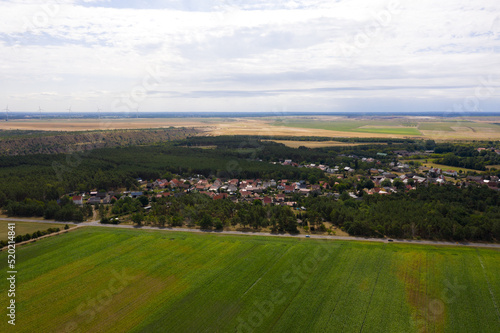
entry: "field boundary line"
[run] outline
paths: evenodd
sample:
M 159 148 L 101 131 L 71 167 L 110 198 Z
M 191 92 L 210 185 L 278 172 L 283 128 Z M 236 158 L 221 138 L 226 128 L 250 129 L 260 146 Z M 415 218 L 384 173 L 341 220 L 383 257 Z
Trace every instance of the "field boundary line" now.
M 482 268 L 483 273 L 487 283 L 489 292 L 496 311 L 497 313 L 498 320 L 500 323 L 500 311 L 494 294 L 492 290 L 490 281 L 486 273 L 486 272 L 483 261 L 482 262 L 481 256 L 478 250 L 476 249 L 478 259 Z
M 378 283 L 379 277 L 383 266 L 380 263 L 380 268 L 379 268 L 372 292 L 366 309 L 361 328 L 360 329 L 360 333 L 363 331 L 364 326 L 366 318 L 368 314 L 369 309 L 373 298 L 374 292 Z M 385 247 L 384 245 L 384 249 L 385 251 Z
M 271 270 L 282 257 L 292 249 L 292 246 L 289 246 L 287 250 L 282 253 L 272 264 L 265 272 L 261 274 L 257 280 L 255 280 L 253 284 L 243 293 L 242 297 L 246 295 L 262 278 L 265 275 Z
M 358 255 L 354 264 L 350 272 L 348 277 L 345 280 L 343 284 L 342 290 L 339 294 L 335 302 L 334 308 L 332 310 L 329 317 L 328 321 L 326 322 L 326 326 L 328 326 L 333 317 L 333 315 L 342 297 L 345 293 L 346 289 L 344 288 L 346 287 L 348 282 L 350 282 L 352 274 L 357 266 L 358 262 L 359 262 L 360 256 Z M 353 288 L 349 288 L 347 291 L 346 299 L 348 297 L 352 289 Z

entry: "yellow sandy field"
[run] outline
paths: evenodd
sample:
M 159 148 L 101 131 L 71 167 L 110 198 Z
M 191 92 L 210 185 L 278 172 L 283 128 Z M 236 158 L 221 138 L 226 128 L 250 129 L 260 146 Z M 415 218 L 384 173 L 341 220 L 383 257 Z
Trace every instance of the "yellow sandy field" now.
M 335 116 L 319 116 L 317 117 L 291 117 L 281 118 L 282 124 L 276 126 L 277 118 L 193 118 L 109 119 L 79 119 L 15 120 L 7 122 L 0 122 L 0 130 L 35 130 L 58 131 L 77 131 L 100 130 L 159 128 L 178 127 L 193 127 L 202 131 L 204 135 L 254 135 L 266 137 L 279 136 L 308 136 L 331 137 L 386 138 L 418 138 L 433 139 L 438 141 L 459 140 L 500 140 L 500 130 L 496 129 L 494 124 L 500 123 L 500 118 L 463 118 L 453 121 L 438 118 L 422 120 L 416 117 L 382 119 L 378 118 L 351 119 Z M 338 130 L 300 127 L 290 125 L 298 122 L 342 125 L 344 122 L 350 124 L 357 121 L 374 122 L 369 127 L 377 128 L 377 122 L 384 122 L 384 127 L 396 129 L 401 128 L 401 123 L 405 121 L 420 124 L 427 122 L 442 124 L 448 126 L 449 130 L 419 129 L 420 135 L 407 135 L 391 133 L 374 133 L 345 129 L 340 126 Z M 366 124 L 361 128 L 367 129 Z M 333 141 L 327 145 L 334 145 Z M 317 143 L 318 148 L 321 143 Z

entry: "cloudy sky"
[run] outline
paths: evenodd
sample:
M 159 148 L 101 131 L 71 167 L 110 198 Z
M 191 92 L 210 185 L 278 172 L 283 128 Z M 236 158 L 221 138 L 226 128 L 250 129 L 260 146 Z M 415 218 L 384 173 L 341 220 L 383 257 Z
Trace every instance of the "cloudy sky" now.
M 417 1 L 393 0 L 164 0 L 142 1 L 120 0 L 62 0 L 56 1 L 8 0 L 0 2 L 0 104 L 9 105 L 11 111 L 36 111 L 40 105 L 46 111 L 65 111 L 71 105 L 73 111 L 130 111 L 138 108 L 142 111 L 401 111 L 500 111 L 500 2 L 496 0 L 421 0 Z

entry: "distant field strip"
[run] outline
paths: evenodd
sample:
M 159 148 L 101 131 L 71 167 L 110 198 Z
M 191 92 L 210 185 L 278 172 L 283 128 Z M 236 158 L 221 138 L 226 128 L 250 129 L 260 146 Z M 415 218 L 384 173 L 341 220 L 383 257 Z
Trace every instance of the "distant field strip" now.
M 348 132 L 370 133 L 381 134 L 406 135 L 412 136 L 421 135 L 420 131 L 414 127 L 399 126 L 397 122 L 383 121 L 358 121 L 340 120 L 338 121 L 298 121 L 276 122 L 273 124 L 276 126 L 282 126 L 300 128 L 320 129 L 324 130 Z
M 334 147 L 347 146 L 373 145 L 387 145 L 387 143 L 379 143 L 375 142 L 369 143 L 354 143 L 335 141 L 302 141 L 280 140 L 263 140 L 266 141 L 271 141 L 283 144 L 288 147 L 294 148 L 298 148 L 302 146 L 310 148 Z
M 312 332 L 497 332 L 500 324 L 495 304 L 500 298 L 500 250 L 339 241 L 205 234 L 84 227 L 69 233 L 45 239 L 16 249 L 18 276 L 16 298 L 17 319 L 15 331 L 24 332 Z M 0 270 L 7 271 L 7 252 L 0 254 Z M 10 331 L 4 319 L 0 324 L 0 332 Z M 0 304 L 7 304 L 7 293 L 0 293 Z M 0 289 L 7 290 L 7 279 L 0 279 Z

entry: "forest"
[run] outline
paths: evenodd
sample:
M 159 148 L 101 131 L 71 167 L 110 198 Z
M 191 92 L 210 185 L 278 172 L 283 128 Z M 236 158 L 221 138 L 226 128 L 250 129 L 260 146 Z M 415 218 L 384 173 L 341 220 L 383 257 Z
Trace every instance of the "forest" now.
M 113 203 L 111 210 L 113 217 L 131 213 L 134 222 L 178 226 L 184 224 L 216 229 L 231 225 L 238 225 L 255 229 L 268 228 L 276 232 L 296 232 L 300 222 L 317 230 L 324 230 L 323 222 L 330 222 L 352 235 L 364 236 L 459 240 L 481 240 L 492 241 L 500 239 L 500 214 L 498 192 L 472 184 L 464 188 L 454 185 L 424 185 L 408 192 L 401 181 L 394 185 L 400 190 L 390 195 L 364 195 L 362 188 L 373 188 L 373 182 L 365 176 L 340 179 L 330 177 L 319 169 L 288 166 L 274 163 L 289 159 L 297 162 L 349 166 L 355 169 L 357 174 L 366 175 L 369 168 L 385 166 L 398 159 L 393 151 L 397 149 L 412 151 L 434 149 L 437 156 L 447 156 L 451 154 L 457 158 L 484 158 L 484 163 L 492 161 L 496 154 L 492 150 L 479 152 L 476 147 L 485 143 L 459 145 L 437 143 L 430 141 L 407 141 L 384 146 L 376 145 L 294 149 L 278 143 L 260 140 L 255 137 L 194 137 L 172 142 L 151 145 L 95 149 L 71 154 L 35 154 L 23 156 L 0 156 L 0 205 L 5 213 L 11 216 L 37 216 L 64 221 L 83 221 L 93 213 L 87 204 L 82 208 L 74 205 L 66 195 L 94 190 L 107 191 L 118 189 L 138 189 L 137 177 L 148 180 L 178 176 L 189 177 L 256 179 L 274 179 L 305 180 L 312 184 L 322 181 L 329 184 L 331 193 L 337 193 L 341 196 L 337 201 L 331 196 L 310 195 L 306 197 L 295 194 L 288 198 L 307 210 L 294 213 L 292 208 L 283 206 L 263 206 L 261 201 L 236 203 L 229 200 L 214 200 L 202 194 L 193 194 L 164 198 L 152 198 L 150 213 L 145 212 L 140 208 L 149 204 L 147 197 L 136 199 L 122 198 Z M 379 162 L 361 162 L 359 156 L 376 158 Z M 359 199 L 353 199 L 347 191 L 356 191 Z
M 441 239 L 459 241 L 465 240 L 474 241 L 482 240 L 491 241 L 500 239 L 500 198 L 498 193 L 486 187 L 471 186 L 464 189 L 451 185 L 442 186 L 431 185 L 419 187 L 414 191 L 396 193 L 389 196 L 377 195 L 365 195 L 362 200 L 355 200 L 346 195 L 342 195 L 338 201 L 322 197 L 309 197 L 298 203 L 308 208 L 303 217 L 311 224 L 317 226 L 323 221 L 330 221 L 350 234 L 359 236 L 404 238 L 415 239 Z

